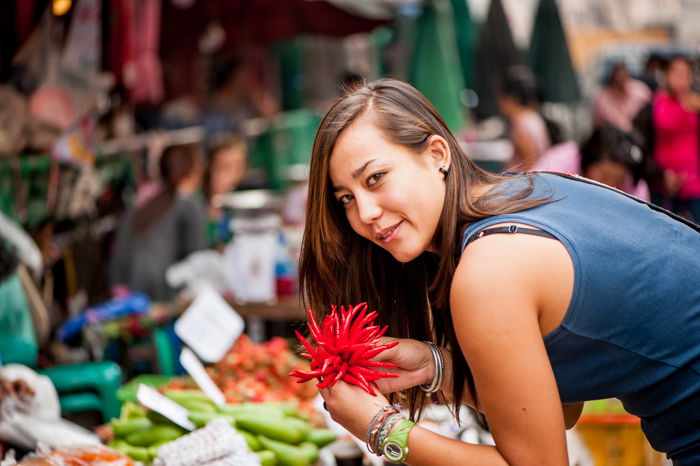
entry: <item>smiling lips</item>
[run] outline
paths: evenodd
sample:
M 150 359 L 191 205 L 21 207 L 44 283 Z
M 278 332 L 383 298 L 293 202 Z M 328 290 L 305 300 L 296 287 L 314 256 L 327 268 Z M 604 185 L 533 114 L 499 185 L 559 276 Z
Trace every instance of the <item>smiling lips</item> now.
M 383 242 L 388 242 L 393 238 L 394 234 L 403 221 L 401 221 L 389 227 L 382 230 L 376 234 L 376 239 Z

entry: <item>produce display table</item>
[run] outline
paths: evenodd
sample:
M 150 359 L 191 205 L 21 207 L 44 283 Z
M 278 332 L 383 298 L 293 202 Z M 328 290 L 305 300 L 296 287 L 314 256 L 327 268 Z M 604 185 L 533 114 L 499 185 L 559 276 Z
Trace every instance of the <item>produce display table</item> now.
M 592 413 L 582 415 L 576 426 L 576 431 L 580 434 L 594 459 L 596 466 L 610 465 L 629 466 L 662 466 L 664 462 L 664 455 L 652 449 L 641 430 L 641 422 L 638 417 L 625 413 Z

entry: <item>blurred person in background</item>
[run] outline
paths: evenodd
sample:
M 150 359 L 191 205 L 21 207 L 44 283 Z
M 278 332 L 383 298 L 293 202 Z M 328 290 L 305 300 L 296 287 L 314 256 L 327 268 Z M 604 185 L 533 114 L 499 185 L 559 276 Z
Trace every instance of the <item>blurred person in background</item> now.
M 510 124 L 509 138 L 513 146 L 513 154 L 511 158 L 506 164 L 506 169 L 513 171 L 527 171 L 531 169 L 542 155 L 551 145 L 548 129 L 545 121 L 538 111 L 538 90 L 533 76 L 527 69 L 519 66 L 510 68 L 499 96 L 499 105 L 504 116 Z
M 594 180 L 628 193 L 646 201 L 650 201 L 650 195 L 647 183 L 642 178 L 642 151 L 638 140 L 631 134 L 612 126 L 605 126 L 595 129 L 586 142 L 581 146 L 580 173 L 587 178 Z
M 245 138 L 239 134 L 225 134 L 214 138 L 209 154 L 209 158 L 203 184 L 203 191 L 207 201 L 207 234 L 209 246 L 214 247 L 229 240 L 231 236 L 228 224 L 230 219 L 226 214 L 219 203 L 217 197 L 235 190 L 240 184 L 244 178 L 247 166 L 247 146 Z
M 663 57 L 657 53 L 650 53 L 645 63 L 644 69 L 638 79 L 643 82 L 654 93 L 660 85 L 663 73 L 662 71 L 665 66 L 665 61 Z
M 216 135 L 224 133 L 239 132 L 243 130 L 242 126 L 245 121 L 257 117 L 270 118 L 280 112 L 279 102 L 271 95 L 265 89 L 252 75 L 251 64 L 239 58 L 226 58 L 215 69 L 213 91 L 202 113 L 201 120 L 205 130 L 205 146 L 209 146 Z
M 595 127 L 608 124 L 628 132 L 632 130 L 632 121 L 634 117 L 644 105 L 650 101 L 652 94 L 648 87 L 642 82 L 631 77 L 627 66 L 622 62 L 617 62 L 612 67 L 605 83 L 599 90 L 594 99 L 593 108 L 593 118 Z
M 691 218 L 696 222 L 700 222 L 700 122 L 698 114 L 700 110 L 700 95 L 692 90 L 693 75 L 691 62 L 687 57 L 678 55 L 668 58 L 664 71 L 664 86 L 655 93 L 652 103 L 642 108 L 635 118 L 635 128 L 644 139 L 645 153 L 645 174 L 652 192 L 652 202 L 680 214 Z
M 156 193 L 139 205 L 127 212 L 118 229 L 110 267 L 110 278 L 114 286 L 126 286 L 131 290 L 145 293 L 155 301 L 169 301 L 177 292 L 166 284 L 165 273 L 169 266 L 183 259 L 189 254 L 206 246 L 205 233 L 206 212 L 203 200 L 199 194 L 202 175 L 202 157 L 198 144 L 170 146 L 166 148 L 159 159 L 160 185 Z
M 646 201 L 650 201 L 650 195 L 647 183 L 642 178 L 642 150 L 639 142 L 633 134 L 625 132 L 611 125 L 606 125 L 594 129 L 589 137 L 580 147 L 573 141 L 568 141 L 555 145 L 546 152 L 532 169 L 578 174 L 628 193 Z

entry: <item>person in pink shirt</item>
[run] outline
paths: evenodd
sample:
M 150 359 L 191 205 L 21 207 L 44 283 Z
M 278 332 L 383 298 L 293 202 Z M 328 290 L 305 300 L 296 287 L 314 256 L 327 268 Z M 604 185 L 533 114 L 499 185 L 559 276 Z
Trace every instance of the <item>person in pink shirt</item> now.
M 652 201 L 683 215 L 690 215 L 694 221 L 700 222 L 700 119 L 698 115 L 700 108 L 700 95 L 692 91 L 692 73 L 691 62 L 685 57 L 677 56 L 669 59 L 665 72 L 665 86 L 655 94 L 652 109 L 653 133 L 653 160 L 662 173 L 661 181 L 653 186 Z
M 634 117 L 643 106 L 651 100 L 652 95 L 650 89 L 641 81 L 631 78 L 626 65 L 619 61 L 613 66 L 606 84 L 602 86 L 596 95 L 593 104 L 593 117 L 595 126 L 600 126 L 608 124 L 627 132 L 631 131 Z

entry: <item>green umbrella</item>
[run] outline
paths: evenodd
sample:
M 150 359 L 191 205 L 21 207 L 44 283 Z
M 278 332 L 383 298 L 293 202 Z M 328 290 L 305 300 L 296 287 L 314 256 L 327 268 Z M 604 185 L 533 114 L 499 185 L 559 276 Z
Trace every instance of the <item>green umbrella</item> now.
M 473 22 L 469 8 L 466 0 L 451 0 L 454 20 L 458 51 L 465 85 L 468 87 L 474 87 L 474 68 L 475 54 L 478 30 L 475 22 Z
M 465 122 L 465 115 L 460 100 L 460 94 L 465 87 L 462 69 L 459 59 L 452 8 L 448 0 L 429 0 L 423 10 L 423 14 L 417 19 L 414 52 L 409 81 L 427 97 L 441 114 L 450 129 L 454 132 L 460 131 Z
M 540 0 L 537 11 L 530 41 L 529 54 L 530 63 L 538 83 L 544 94 L 544 100 L 551 102 L 570 102 L 580 100 L 581 96 L 576 73 L 573 67 L 564 30 L 555 0 Z
M 500 88 L 504 81 L 507 70 L 514 65 L 519 65 L 523 63 L 521 55 L 514 42 L 511 30 L 501 0 L 491 0 L 486 20 L 480 28 L 479 37 L 476 53 L 475 90 L 478 96 L 479 102 L 476 110 L 479 117 L 486 118 L 499 114 L 500 110 L 497 99 Z

